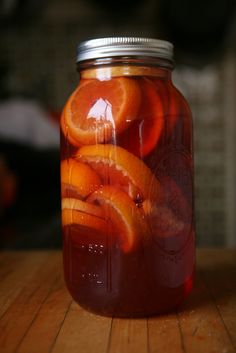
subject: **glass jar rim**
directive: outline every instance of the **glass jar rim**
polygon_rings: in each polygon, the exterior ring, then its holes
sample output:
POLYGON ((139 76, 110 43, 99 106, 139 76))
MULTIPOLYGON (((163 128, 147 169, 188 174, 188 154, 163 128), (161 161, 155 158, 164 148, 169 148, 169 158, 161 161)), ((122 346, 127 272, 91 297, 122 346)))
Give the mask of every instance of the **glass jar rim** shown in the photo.
POLYGON ((161 40, 157 39, 140 37, 107 37, 105 38, 101 38, 93 39, 81 42, 78 46, 77 51, 77 63, 79 63, 86 60, 103 58, 107 57, 124 56, 133 56, 154 57, 168 60, 173 62, 173 51, 174 47, 173 44, 165 40, 161 40))

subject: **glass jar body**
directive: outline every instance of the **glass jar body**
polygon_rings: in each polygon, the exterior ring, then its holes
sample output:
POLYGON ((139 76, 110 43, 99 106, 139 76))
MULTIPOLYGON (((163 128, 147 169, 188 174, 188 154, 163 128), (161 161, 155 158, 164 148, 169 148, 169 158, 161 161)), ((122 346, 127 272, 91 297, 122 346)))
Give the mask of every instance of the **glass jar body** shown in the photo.
POLYGON ((192 288, 195 255, 194 246, 192 128, 191 112, 184 98, 171 82, 171 70, 166 66, 149 64, 126 58, 112 61, 106 66, 92 62, 80 71, 81 79, 78 87, 66 103, 61 120, 61 157, 62 215, 64 271, 67 286, 73 298, 84 308, 102 315, 140 317, 170 311, 180 304, 192 288))

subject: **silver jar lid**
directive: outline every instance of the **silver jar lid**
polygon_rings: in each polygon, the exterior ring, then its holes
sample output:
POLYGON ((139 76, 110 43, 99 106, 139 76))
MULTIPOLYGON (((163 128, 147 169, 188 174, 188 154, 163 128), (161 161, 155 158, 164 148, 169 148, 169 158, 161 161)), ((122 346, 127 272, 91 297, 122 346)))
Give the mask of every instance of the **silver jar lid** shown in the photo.
POLYGON ((123 56, 145 56, 162 58, 168 60, 173 61, 173 45, 167 41, 149 38, 135 37, 110 37, 106 38, 102 38, 94 39, 82 42, 78 47, 77 63, 85 60, 102 58, 106 57, 123 56))

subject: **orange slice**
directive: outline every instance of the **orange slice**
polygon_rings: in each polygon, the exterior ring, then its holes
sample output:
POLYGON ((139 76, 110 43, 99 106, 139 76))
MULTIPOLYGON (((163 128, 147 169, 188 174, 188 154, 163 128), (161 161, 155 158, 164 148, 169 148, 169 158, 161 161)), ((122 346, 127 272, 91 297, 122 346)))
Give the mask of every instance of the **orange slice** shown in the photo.
POLYGON ((105 233, 107 230, 107 224, 103 218, 104 215, 101 207, 79 200, 71 198, 63 198, 62 201, 62 226, 66 226, 74 224, 94 229, 95 230, 100 231, 105 233))
POLYGON ((160 138, 162 132, 164 128, 164 113, 163 106, 160 95, 157 91, 157 88, 152 81, 147 79, 141 78, 139 81, 141 89, 141 102, 139 111, 137 119, 133 122, 131 124, 130 128, 124 131, 124 132, 117 136, 117 143, 131 152, 140 157, 143 157, 150 153, 156 146, 160 138))
POLYGON ((121 245, 122 250, 126 253, 130 251, 143 239, 147 238, 148 234, 148 229, 146 223, 142 214, 130 197, 124 192, 118 189, 111 186, 104 186, 99 189, 92 194, 88 199, 89 202, 95 202, 101 205, 104 211, 106 219, 109 219, 115 227, 118 232, 119 238, 121 245))
POLYGON ((182 220, 178 219, 176 215, 172 211, 170 208, 164 205, 158 205, 153 203, 149 200, 145 200, 143 204, 143 210, 147 216, 150 224, 153 235, 157 237, 161 237, 165 238, 178 235, 184 230, 184 223, 182 220))
POLYGON ((95 216, 100 218, 104 218, 104 214, 101 208, 102 207, 97 206, 92 204, 78 199, 72 198, 63 198, 61 208, 62 206, 62 210, 67 209, 71 209, 95 216))
POLYGON ((77 146, 77 144, 78 144, 76 140, 72 138, 72 136, 69 137, 68 125, 66 124, 65 117, 65 110, 63 110, 62 113, 60 123, 61 129, 65 139, 65 142, 68 143, 68 142, 71 143, 72 146, 77 146))
POLYGON ((186 101, 180 92, 176 88, 172 86, 169 91, 169 101, 167 121, 168 121, 167 126, 167 136, 169 144, 182 145, 186 147, 190 152, 192 149, 192 119, 191 112, 186 101))
POLYGON ((179 93, 178 92, 174 87, 170 87, 169 96, 169 105, 168 114, 167 133, 167 137, 171 140, 175 142, 180 144, 181 142, 183 131, 182 117, 180 117, 181 112, 180 110, 180 106, 181 102, 179 93))
POLYGON ((161 178, 163 190, 163 196, 159 203, 149 200, 145 200, 143 204, 143 211, 147 216, 149 223, 151 229, 154 236, 163 238, 167 238, 179 236, 183 238, 183 240, 188 237, 192 223, 192 217, 191 208, 181 189, 173 179, 167 176, 161 178))
POLYGON ((161 190, 159 181, 154 176, 149 168, 145 165, 143 161, 138 158, 121 147, 109 144, 103 145, 95 145, 85 146, 79 149, 75 156, 76 159, 85 163, 92 167, 97 172, 101 178, 103 183, 118 187, 127 192, 133 200, 140 202, 144 199, 149 198, 159 199, 161 190))
POLYGON ((62 118, 61 125, 64 135, 67 136, 71 144, 78 146, 88 144, 103 143, 109 141, 114 133, 120 132, 127 128, 127 124, 136 118, 140 100, 140 91, 139 86, 135 80, 123 77, 121 78, 115 78, 107 81, 91 80, 84 81, 82 85, 79 85, 66 104, 62 118))
POLYGON ((101 180, 97 173, 90 167, 71 158, 70 159, 66 159, 61 162, 61 177, 62 193, 62 197, 71 196, 78 198, 82 198, 82 199, 86 197, 100 187, 101 183, 101 180))

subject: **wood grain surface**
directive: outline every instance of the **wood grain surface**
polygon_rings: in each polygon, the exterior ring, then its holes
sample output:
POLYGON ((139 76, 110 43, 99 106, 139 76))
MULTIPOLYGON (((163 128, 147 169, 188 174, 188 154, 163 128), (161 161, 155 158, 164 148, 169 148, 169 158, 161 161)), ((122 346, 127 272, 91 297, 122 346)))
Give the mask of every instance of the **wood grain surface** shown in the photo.
POLYGON ((84 310, 72 300, 64 284, 62 269, 62 257, 60 251, 46 251, 4 252, 0 253, 0 353, 7 353, 175 353, 227 353, 236 352, 236 250, 222 249, 203 249, 197 251, 197 272, 194 289, 183 305, 175 313, 144 319, 128 319, 108 318, 95 315, 84 310))

